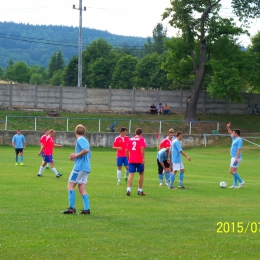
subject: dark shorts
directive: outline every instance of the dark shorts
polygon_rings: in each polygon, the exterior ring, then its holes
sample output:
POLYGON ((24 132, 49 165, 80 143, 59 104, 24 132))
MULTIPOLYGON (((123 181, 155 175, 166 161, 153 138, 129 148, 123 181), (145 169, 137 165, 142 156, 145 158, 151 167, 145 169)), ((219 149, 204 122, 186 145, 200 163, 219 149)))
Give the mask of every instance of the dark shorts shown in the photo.
POLYGON ((42 151, 41 156, 44 157, 44 151, 42 151))
POLYGON ((137 172, 141 173, 144 172, 144 164, 138 163, 130 163, 129 166, 129 173, 133 173, 137 172))
POLYGON ((15 148, 15 152, 18 156, 18 154, 23 152, 23 148, 15 148))
MULTIPOLYGON (((158 172, 158 174, 162 174, 163 172, 163 168, 161 164, 157 158, 158 172)), ((167 169, 168 167, 169 169, 170 165, 167 160, 162 162, 164 163, 164 164, 167 169)))
POLYGON ((50 163, 54 162, 53 157, 52 155, 46 155, 48 156, 44 156, 44 162, 50 163))
POLYGON ((122 166, 122 165, 126 166, 130 165, 128 163, 128 161, 127 157, 117 157, 117 166, 122 166))

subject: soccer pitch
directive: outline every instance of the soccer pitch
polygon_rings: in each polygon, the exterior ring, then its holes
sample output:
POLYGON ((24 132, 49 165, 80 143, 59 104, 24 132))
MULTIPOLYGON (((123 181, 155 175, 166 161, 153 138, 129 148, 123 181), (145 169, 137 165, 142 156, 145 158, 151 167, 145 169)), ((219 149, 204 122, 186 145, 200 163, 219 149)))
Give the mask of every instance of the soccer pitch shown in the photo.
MULTIPOLYGON (((134 179, 131 196, 126 196, 126 187, 122 177, 122 185, 117 186, 115 159, 115 151, 111 148, 93 148, 91 162, 92 170, 87 187, 90 199, 91 215, 62 215, 61 211, 68 207, 67 192, 67 180, 74 163, 68 160, 69 154, 74 151, 73 147, 56 148, 54 152, 56 170, 64 175, 58 180, 51 170, 45 170, 43 179, 36 176, 42 159, 37 155, 39 147, 28 147, 24 154, 24 167, 14 165, 14 149, 6 146, 0 146, 0 159, 1 177, 0 186, 1 194, 0 198, 1 204, 0 219, 1 223, 0 236, 0 259, 138 259, 260 259, 260 214, 259 203, 260 199, 259 166, 260 148, 247 144, 243 150, 243 158, 239 170, 240 175, 246 183, 241 189, 219 188, 219 182, 226 181, 228 186, 232 185, 232 176, 228 173, 230 160, 229 146, 183 149, 192 158, 191 163, 182 158, 186 169, 184 183, 186 190, 171 190, 164 186, 160 186, 158 181, 155 149, 146 149, 146 156, 144 188, 146 196, 137 196, 137 174, 134 179)), ((81 198, 77 191, 76 206, 78 213, 82 208, 81 198)), ((175 187, 179 176, 177 175, 175 187)))

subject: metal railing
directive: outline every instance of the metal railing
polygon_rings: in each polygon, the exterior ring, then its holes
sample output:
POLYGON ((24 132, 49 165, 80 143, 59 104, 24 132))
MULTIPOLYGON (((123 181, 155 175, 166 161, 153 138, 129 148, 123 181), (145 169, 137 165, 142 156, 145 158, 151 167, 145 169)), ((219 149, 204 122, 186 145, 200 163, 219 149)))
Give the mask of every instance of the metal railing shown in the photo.
POLYGON ((132 134, 137 127, 145 128, 147 133, 167 133, 169 128, 173 128, 178 131, 179 130, 186 134, 192 135, 192 130, 199 125, 208 124, 212 125, 210 129, 215 129, 219 132, 219 125, 220 125, 218 121, 189 121, 189 122, 182 120, 145 120, 133 119, 99 118, 79 118, 57 117, 43 117, 21 116, 6 116, 4 123, 4 130, 15 130, 19 128, 23 130, 42 131, 47 128, 53 128, 59 131, 74 131, 75 126, 78 124, 82 124, 86 127, 88 132, 104 132, 108 129, 109 125, 112 125, 115 121, 119 123, 118 124, 116 129, 117 133, 121 127, 128 127, 128 132, 132 134))

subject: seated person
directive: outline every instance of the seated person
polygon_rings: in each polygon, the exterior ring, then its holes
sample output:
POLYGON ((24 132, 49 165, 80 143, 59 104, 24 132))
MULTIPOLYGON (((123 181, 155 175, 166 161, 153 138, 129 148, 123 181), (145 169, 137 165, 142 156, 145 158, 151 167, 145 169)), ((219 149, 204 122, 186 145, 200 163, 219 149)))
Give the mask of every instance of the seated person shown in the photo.
POLYGON ((155 105, 153 103, 150 107, 150 113, 153 114, 157 114, 157 110, 155 105))
POLYGON ((157 113, 159 114, 163 114, 163 110, 162 103, 159 103, 157 106, 157 113))
POLYGON ((170 111, 169 107, 167 103, 165 103, 163 109, 163 114, 165 115, 167 115, 165 114, 170 115, 170 111))

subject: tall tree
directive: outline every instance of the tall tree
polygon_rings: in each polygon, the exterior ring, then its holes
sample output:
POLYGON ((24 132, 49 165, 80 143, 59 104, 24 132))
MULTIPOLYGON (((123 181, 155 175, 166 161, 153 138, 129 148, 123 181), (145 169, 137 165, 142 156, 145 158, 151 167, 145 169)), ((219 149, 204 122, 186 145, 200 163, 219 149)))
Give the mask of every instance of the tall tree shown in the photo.
POLYGON ((61 51, 60 49, 57 54, 55 51, 51 57, 48 68, 48 73, 50 78, 52 78, 53 74, 59 70, 62 70, 64 68, 65 64, 64 58, 61 51))
POLYGON ((112 84, 113 88, 116 88, 129 89, 133 88, 134 77, 134 73, 137 65, 138 64, 138 60, 137 58, 130 55, 125 55, 119 59, 115 67, 112 78, 112 84))
MULTIPOLYGON (((186 120, 197 120, 197 105, 200 91, 202 87, 205 76, 207 72, 207 63, 210 59, 211 55, 209 49, 209 45, 217 41, 217 39, 223 35, 229 35, 230 37, 239 35, 243 32, 242 28, 237 28, 232 18, 229 19, 221 18, 220 15, 221 0, 212 1, 208 0, 193 1, 191 0, 171 0, 171 7, 166 9, 163 15, 163 19, 170 17, 170 25, 180 30, 182 34, 182 37, 189 49, 189 55, 193 64, 194 82, 191 94, 187 100, 187 103, 185 117, 186 120)), ((259 17, 260 13, 259 6, 259 0, 232 0, 231 5, 235 14, 247 25, 247 18, 254 16, 259 17)))

